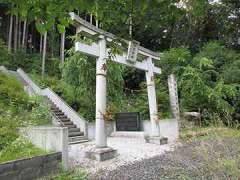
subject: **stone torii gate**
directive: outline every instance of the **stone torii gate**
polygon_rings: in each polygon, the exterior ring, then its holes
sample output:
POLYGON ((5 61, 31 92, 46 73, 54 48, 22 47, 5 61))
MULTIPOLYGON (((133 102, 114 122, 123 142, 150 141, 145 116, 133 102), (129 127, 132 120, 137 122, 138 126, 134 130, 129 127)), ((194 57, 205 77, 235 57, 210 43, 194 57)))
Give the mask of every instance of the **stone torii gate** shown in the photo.
MULTIPOLYGON (((108 40, 110 42, 117 38, 116 36, 101 29, 97 28, 93 25, 82 19, 74 13, 70 13, 71 18, 74 22, 76 29, 76 33, 82 32, 89 35, 99 35, 99 39, 97 43, 93 43, 90 45, 80 42, 75 42, 75 50, 96 58, 97 58, 96 67, 96 132, 95 136, 96 146, 97 149, 102 149, 107 148, 107 138, 105 130, 105 125, 104 114, 106 111, 106 60, 108 56, 109 49, 107 49, 106 44, 108 40)), ((140 46, 137 42, 124 40, 128 45, 129 43, 128 52, 121 55, 116 54, 112 57, 112 61, 142 70, 146 72, 147 91, 148 91, 149 108, 151 124, 151 132, 150 137, 160 137, 159 127, 158 120, 158 111, 157 107, 155 85, 154 78, 154 74, 161 74, 161 69, 155 66, 152 59, 159 60, 160 58, 159 54, 140 46), (145 59, 142 61, 137 61, 139 55, 145 59)), ((102 158, 97 157, 94 155, 97 160, 102 158)), ((100 151, 105 153, 107 151, 100 151)))

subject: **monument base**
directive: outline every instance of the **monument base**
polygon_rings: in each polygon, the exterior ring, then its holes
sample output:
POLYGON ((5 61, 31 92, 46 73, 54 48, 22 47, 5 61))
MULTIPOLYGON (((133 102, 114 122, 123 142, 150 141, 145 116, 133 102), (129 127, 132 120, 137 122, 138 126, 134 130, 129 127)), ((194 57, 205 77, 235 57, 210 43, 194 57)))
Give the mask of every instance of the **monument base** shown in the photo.
POLYGON ((154 144, 163 145, 168 143, 168 138, 159 136, 145 136, 145 142, 148 143, 154 144))
POLYGON ((104 148, 95 148, 90 150, 85 153, 85 156, 90 159, 98 161, 103 161, 111 159, 115 157, 116 157, 117 153, 117 150, 114 149, 110 147, 106 147, 104 148))

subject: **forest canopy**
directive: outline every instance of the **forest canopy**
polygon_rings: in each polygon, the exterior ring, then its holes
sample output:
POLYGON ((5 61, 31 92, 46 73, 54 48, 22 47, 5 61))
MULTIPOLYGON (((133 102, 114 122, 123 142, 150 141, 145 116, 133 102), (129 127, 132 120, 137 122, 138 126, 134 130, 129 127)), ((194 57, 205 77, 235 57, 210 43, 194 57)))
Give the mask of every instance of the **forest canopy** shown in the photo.
MULTIPOLYGON (((236 0, 221 0, 217 1, 205 0, 116 0, 100 0, 96 1, 78 0, 67 1, 63 0, 56 1, 48 0, 43 1, 29 0, 2 0, 0 4, 1 13, 0 50, 0 64, 12 69, 21 67, 30 74, 43 86, 50 86, 60 95, 77 111, 90 120, 94 120, 95 104, 95 61, 91 58, 73 51, 73 47, 75 31, 69 16, 69 12, 74 12, 94 25, 129 40, 135 39, 143 46, 154 51, 161 53, 161 59, 155 63, 161 67, 163 72, 161 76, 156 76, 157 99, 161 118, 170 117, 167 83, 167 76, 172 73, 176 75, 178 82, 178 90, 181 112, 191 111, 201 112, 203 124, 208 125, 212 123, 223 123, 230 126, 239 126, 240 118, 240 23, 240 2, 236 0)), ((121 111, 139 111, 142 115, 142 119, 148 118, 148 109, 147 94, 145 86, 145 74, 136 70, 117 65, 109 61, 108 66, 108 110, 114 113, 121 111)))

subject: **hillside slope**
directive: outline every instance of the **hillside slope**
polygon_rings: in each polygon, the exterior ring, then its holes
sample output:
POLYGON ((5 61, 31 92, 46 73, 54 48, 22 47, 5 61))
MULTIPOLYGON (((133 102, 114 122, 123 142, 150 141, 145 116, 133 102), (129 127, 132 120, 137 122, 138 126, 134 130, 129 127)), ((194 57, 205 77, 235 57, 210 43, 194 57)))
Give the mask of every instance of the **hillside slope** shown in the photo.
POLYGON ((3 162, 20 158, 29 157, 45 153, 45 152, 40 149, 35 147, 29 142, 21 137, 18 133, 18 128, 36 125, 48 124, 50 121, 49 108, 44 104, 42 99, 38 97, 30 97, 25 93, 22 85, 13 75, 7 74, 0 72, 0 163, 3 162))

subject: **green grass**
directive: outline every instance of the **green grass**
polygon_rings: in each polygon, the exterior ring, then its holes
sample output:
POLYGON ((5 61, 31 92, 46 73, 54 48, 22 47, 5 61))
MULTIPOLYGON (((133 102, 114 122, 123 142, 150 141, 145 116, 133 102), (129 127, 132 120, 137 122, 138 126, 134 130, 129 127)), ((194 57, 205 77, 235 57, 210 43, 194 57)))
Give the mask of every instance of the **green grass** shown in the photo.
POLYGON ((187 129, 183 129, 180 133, 180 139, 185 140, 183 141, 192 140, 206 140, 212 138, 240 138, 240 131, 237 129, 222 127, 193 127, 195 128, 187 129))
POLYGON ((19 138, 17 139, 3 149, 0 153, 0 163, 1 163, 14 160, 20 159, 29 158, 34 156, 47 154, 47 152, 42 150, 42 149, 35 147, 33 144, 26 140, 22 138, 19 138))
POLYGON ((58 174, 54 175, 45 177, 40 180, 50 180, 48 179, 53 180, 86 180, 87 178, 87 173, 84 169, 76 168, 76 169, 66 172, 65 173, 62 169, 58 174))
POLYGON ((29 97, 24 90, 23 86, 14 76, 6 74, 0 72, 0 163, 17 159, 25 158, 43 154, 47 153, 36 147, 29 142, 21 138, 17 131, 21 127, 25 127, 37 125, 43 125, 51 123, 51 117, 49 113, 49 107, 44 103, 43 98, 39 97, 29 97))

